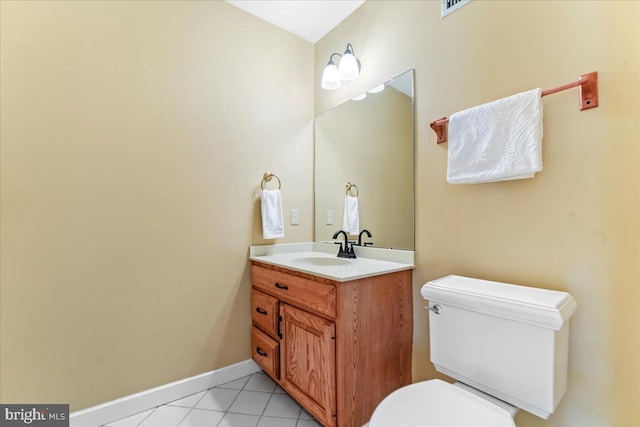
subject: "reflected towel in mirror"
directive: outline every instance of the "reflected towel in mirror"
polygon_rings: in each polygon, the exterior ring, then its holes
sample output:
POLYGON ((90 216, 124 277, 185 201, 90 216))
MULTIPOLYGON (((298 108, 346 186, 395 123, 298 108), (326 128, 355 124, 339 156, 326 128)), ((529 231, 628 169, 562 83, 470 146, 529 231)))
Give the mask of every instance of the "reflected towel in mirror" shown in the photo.
POLYGON ((345 199, 343 221, 343 228, 348 234, 355 235, 359 235, 359 207, 358 198, 347 195, 345 199))

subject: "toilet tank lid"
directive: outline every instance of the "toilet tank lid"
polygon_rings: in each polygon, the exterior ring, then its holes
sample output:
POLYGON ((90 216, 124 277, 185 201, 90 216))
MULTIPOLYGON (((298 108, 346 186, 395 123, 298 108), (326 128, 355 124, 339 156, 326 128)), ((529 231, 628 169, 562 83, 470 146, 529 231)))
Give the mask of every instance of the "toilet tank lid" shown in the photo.
POLYGON ((524 286, 478 279, 454 275, 450 275, 427 283, 422 288, 421 293, 423 297, 433 303, 448 305, 548 328, 559 330, 570 318, 578 307, 574 298, 566 292, 524 286))

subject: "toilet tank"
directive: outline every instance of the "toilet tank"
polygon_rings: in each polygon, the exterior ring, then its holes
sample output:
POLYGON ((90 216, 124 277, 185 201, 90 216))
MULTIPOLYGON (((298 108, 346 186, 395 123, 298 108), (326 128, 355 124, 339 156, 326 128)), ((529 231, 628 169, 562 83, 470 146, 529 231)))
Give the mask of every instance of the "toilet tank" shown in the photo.
POLYGON ((421 291, 423 297, 429 301, 429 307, 440 306, 440 310, 429 311, 431 360, 437 370, 464 383, 545 419, 554 411, 567 388, 567 374, 569 327, 569 320, 577 307, 575 300, 569 293, 451 275, 425 284, 421 291))

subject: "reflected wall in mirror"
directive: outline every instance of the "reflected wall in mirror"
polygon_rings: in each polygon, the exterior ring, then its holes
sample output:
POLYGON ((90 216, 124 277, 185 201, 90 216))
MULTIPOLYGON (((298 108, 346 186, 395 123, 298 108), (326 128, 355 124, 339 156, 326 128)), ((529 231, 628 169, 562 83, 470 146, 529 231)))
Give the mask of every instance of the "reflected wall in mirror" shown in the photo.
MULTIPOLYGON (((334 233, 343 228, 343 219, 347 182, 355 184, 358 189, 359 230, 370 230, 372 238, 363 237, 363 242, 373 242, 373 247, 414 250, 414 147, 413 124, 413 69, 367 92, 365 99, 348 101, 318 116, 315 122, 315 241, 330 242, 334 233), (382 87, 382 91, 373 93, 382 87)), ((358 234, 350 234, 349 240, 357 240, 358 234)), ((353 189, 350 194, 355 197, 353 189)))

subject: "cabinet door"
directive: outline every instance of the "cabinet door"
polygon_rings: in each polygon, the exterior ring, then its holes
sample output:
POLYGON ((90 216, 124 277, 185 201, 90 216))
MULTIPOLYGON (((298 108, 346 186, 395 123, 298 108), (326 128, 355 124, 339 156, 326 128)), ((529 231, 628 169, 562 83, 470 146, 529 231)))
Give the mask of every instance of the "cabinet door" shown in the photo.
POLYGON ((301 403, 315 417, 326 427, 336 426, 335 360, 335 324, 309 313, 285 304, 281 304, 282 327, 281 354, 281 375, 282 387, 301 403))

